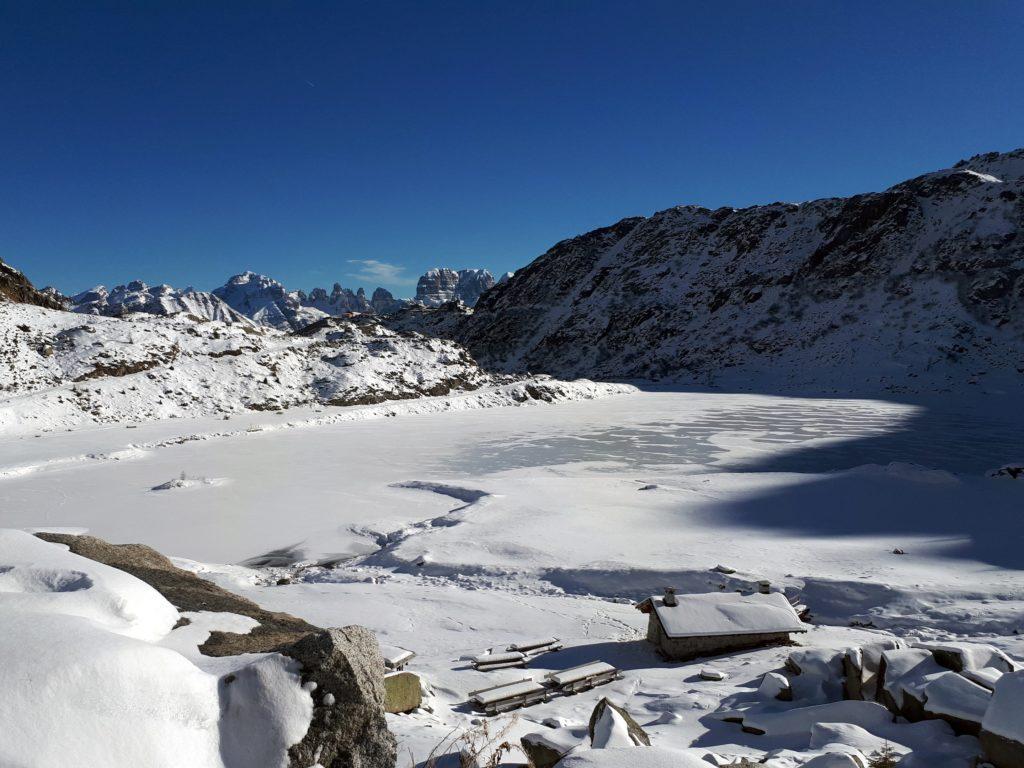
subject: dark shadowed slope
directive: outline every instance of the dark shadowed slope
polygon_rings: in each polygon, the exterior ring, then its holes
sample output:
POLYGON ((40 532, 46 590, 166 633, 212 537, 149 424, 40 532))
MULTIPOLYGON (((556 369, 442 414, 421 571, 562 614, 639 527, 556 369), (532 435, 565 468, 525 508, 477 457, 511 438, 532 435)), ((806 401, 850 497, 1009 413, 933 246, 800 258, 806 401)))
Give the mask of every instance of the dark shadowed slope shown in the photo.
POLYGON ((1015 391, 1024 381, 1024 150, 977 156, 948 169, 909 180, 882 192, 796 204, 780 203, 743 209, 680 206, 643 218, 631 218, 559 244, 480 298, 473 316, 457 324, 454 334, 484 363, 512 370, 527 369, 563 376, 658 379, 763 391, 878 392, 956 391, 976 386, 979 391, 1015 391))

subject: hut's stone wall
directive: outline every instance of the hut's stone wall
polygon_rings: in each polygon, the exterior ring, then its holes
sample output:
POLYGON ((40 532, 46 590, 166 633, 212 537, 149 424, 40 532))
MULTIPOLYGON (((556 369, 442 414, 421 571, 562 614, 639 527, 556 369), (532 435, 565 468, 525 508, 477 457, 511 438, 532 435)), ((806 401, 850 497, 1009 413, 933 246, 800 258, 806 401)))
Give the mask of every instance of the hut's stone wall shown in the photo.
POLYGON ((735 651, 786 643, 790 642, 790 634, 786 632, 671 638, 666 635, 653 609, 649 615, 647 639, 659 648, 662 653, 667 659, 675 661, 684 661, 703 656, 710 656, 735 651))

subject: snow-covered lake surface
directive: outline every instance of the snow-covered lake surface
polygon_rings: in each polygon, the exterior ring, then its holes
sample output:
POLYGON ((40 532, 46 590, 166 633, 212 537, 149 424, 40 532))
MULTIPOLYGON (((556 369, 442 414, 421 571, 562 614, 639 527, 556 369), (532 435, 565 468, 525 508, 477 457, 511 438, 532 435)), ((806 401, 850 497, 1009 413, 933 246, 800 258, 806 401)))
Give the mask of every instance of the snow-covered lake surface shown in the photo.
POLYGON ((326 414, 298 411, 214 420, 184 420, 0 439, 0 505, 3 527, 85 529, 110 541, 147 543, 272 609, 289 611, 321 625, 366 624, 386 643, 417 650, 416 669, 431 681, 434 712, 390 719, 393 727, 419 760, 453 727, 470 722, 465 695, 496 680, 469 669, 459 656, 543 636, 559 636, 568 647, 540 663, 545 670, 604 660, 628 670, 623 680, 596 691, 529 709, 515 728, 531 730, 546 716, 583 724, 600 695, 612 695, 644 716, 658 743, 677 746, 735 743, 761 750, 766 743, 708 715, 782 662, 786 649, 754 651, 720 660, 731 677, 725 682, 698 681, 698 665, 662 665, 642 638, 646 619, 627 603, 673 584, 682 592, 703 592, 766 580, 809 605, 819 626, 800 641, 818 647, 845 647, 883 629, 922 639, 968 638, 992 643, 1021 658, 1024 598, 1024 481, 988 478, 985 471, 1024 458, 1023 416, 998 403, 972 409, 863 400, 819 400, 750 395, 645 392, 586 402, 433 414, 322 424, 326 414), (218 480, 152 491, 182 474, 218 480), (729 577, 710 570, 720 562, 738 571, 729 577), (272 586, 282 572, 294 577, 290 586, 272 586), (261 570, 219 564, 245 562, 270 566, 261 570), (338 567, 310 567, 295 574, 296 561, 338 567))
POLYGON ((754 527, 769 535, 797 527, 808 533, 873 534, 877 508, 854 511, 842 490, 849 485, 886 491, 898 519, 887 519, 883 529, 908 534, 949 534, 944 545, 1007 561, 1014 552, 993 552, 976 526, 992 528, 1002 508, 1019 500, 1013 484, 985 480, 983 474, 1024 453, 1020 415, 956 411, 881 401, 797 399, 767 396, 652 392, 561 405, 418 415, 316 426, 308 412, 219 420, 170 420, 127 430, 121 426, 0 439, 0 498, 8 525, 82 527, 115 541, 143 541, 175 555, 216 562, 234 562, 301 543, 307 556, 340 555, 377 548, 374 537, 444 513, 453 505, 451 497, 393 486, 411 481, 456 485, 489 493, 487 515, 518 519, 541 507, 569 524, 567 532, 579 542, 609 523, 607 507, 618 517, 634 512, 629 555, 650 557, 648 542, 661 542, 679 528, 678 517, 699 514, 703 527, 736 533, 754 527), (961 519, 949 529, 930 502, 967 496, 985 503, 987 520, 961 519), (153 493, 150 489, 183 473, 221 479, 217 484, 153 493), (661 521, 640 520, 653 510, 673 512, 661 521), (593 498, 588 489, 597 487, 616 499, 593 498), (636 487, 653 484, 652 492, 635 493, 636 487))

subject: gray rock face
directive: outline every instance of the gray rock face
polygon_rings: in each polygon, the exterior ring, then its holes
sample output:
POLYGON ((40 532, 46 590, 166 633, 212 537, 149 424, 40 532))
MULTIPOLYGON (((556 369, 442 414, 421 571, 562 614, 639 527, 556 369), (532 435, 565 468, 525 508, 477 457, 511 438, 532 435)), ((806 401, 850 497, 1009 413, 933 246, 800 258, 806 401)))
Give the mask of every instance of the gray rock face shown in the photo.
POLYGON ((431 269, 419 278, 414 301, 425 306, 437 307, 457 299, 468 307, 473 307, 484 292, 495 285, 494 279, 489 271, 482 269, 469 269, 456 271, 448 268, 431 269))
POLYGON ((236 311, 260 324, 284 330, 298 329, 324 316, 324 312, 306 305, 307 296, 300 292, 289 293, 282 284, 271 278, 250 271, 231 277, 225 285, 211 292, 236 311))
POLYGON ((689 383, 818 391, 941 391, 971 384, 1018 388, 1024 381, 1024 149, 977 156, 946 170, 918 177, 882 192, 796 204, 778 203, 741 209, 680 206, 646 217, 631 218, 558 244, 483 296, 457 336, 482 363, 511 370, 530 370, 565 377, 673 379, 689 383))
POLYGON ((385 691, 383 671, 384 665, 375 636, 364 627, 351 626, 338 629, 328 629, 306 636, 282 652, 303 664, 303 683, 315 682, 313 719, 304 740, 289 749, 290 765, 294 768, 305 768, 317 764, 329 768, 394 768, 397 758, 397 746, 394 736, 388 731, 384 713, 385 691))
POLYGON ((372 307, 365 297, 365 291, 360 287, 355 293, 351 289, 343 288, 339 283, 335 283, 330 294, 323 288, 314 288, 307 297, 302 291, 297 293, 301 305, 322 311, 326 314, 335 316, 350 312, 361 312, 372 311, 372 307))
POLYGON ((373 311, 380 315, 387 315, 399 311, 409 303, 408 300, 395 299, 391 292, 379 287, 373 293, 370 302, 373 311))

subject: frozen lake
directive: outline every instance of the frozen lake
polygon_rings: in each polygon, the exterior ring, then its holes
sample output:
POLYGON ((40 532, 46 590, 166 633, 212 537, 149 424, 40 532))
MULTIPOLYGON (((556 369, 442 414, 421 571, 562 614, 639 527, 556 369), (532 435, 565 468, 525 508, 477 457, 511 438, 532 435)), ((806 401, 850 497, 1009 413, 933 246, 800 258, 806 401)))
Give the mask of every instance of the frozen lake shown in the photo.
POLYGON ((500 421, 500 434, 477 436, 446 464, 469 473, 577 462, 605 461, 635 467, 655 465, 704 464, 731 471, 824 472, 875 463, 906 462, 955 472, 982 473, 1022 453, 1024 414, 986 414, 979 409, 958 412, 876 401, 803 399, 718 395, 651 394, 572 407, 580 410, 525 423, 520 427, 500 421), (607 423, 594 425, 585 406, 598 410, 607 423))
MULTIPOLYGON (((625 508, 639 520, 652 515, 664 535, 682 535, 696 526, 737 537, 743 532, 859 535, 874 536, 879 525, 824 527, 801 511, 829 500, 829 483, 852 484, 859 490, 835 508, 856 516, 859 504, 903 515, 894 527, 912 534, 932 527, 954 544, 973 534, 922 519, 916 510, 934 507, 933 494, 948 500, 971 499, 997 511, 1013 502, 1011 485, 982 479, 985 471, 1022 455, 1019 423, 977 413, 936 412, 917 406, 866 400, 823 400, 744 395, 653 392, 559 405, 442 413, 239 434, 122 453, 120 460, 66 461, 88 447, 100 454, 177 435, 202 434, 255 422, 280 425, 287 417, 262 414, 230 422, 164 422, 131 430, 105 428, 0 442, 1 504, 6 527, 80 527, 114 541, 143 541, 171 554, 212 562, 236 562, 277 549, 292 557, 339 557, 376 550, 380 536, 444 515, 462 503, 448 495, 394 486, 412 481, 447 484, 488 493, 473 521, 496 526, 488 535, 508 538, 506 552, 456 554, 461 540, 455 531, 431 531, 432 541, 464 567, 478 555, 481 563, 565 561, 557 552, 534 558, 527 543, 503 532, 543 510, 564 525, 564 536, 573 537, 578 515, 617 514, 625 508), (886 476, 829 479, 829 471, 902 461, 962 474, 953 490, 886 476), (150 489, 183 473, 212 483, 162 491, 150 489), (860 500, 859 491, 886 496, 887 503, 860 500), (660 486, 657 494, 636 494, 636 488, 646 483, 660 486)), ((591 556, 616 554, 616 559, 650 558, 653 543, 637 532, 627 546, 613 530, 591 524, 591 556)), ((971 556, 996 557, 989 545, 971 556)))

